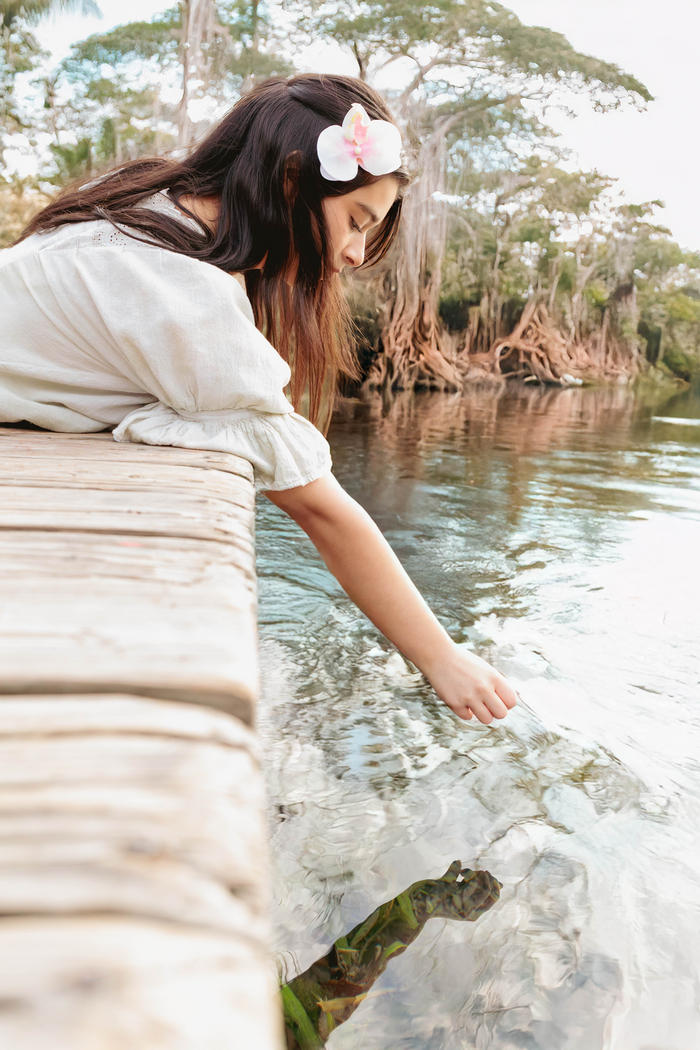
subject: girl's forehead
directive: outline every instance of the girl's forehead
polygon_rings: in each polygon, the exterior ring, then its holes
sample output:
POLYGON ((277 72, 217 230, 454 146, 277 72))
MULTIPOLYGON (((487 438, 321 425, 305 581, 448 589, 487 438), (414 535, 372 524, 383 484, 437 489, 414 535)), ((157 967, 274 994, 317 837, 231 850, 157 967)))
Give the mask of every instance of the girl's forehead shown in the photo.
POLYGON ((397 197, 399 185, 398 180, 388 175, 371 184, 358 188, 338 199, 356 204, 361 207, 376 221, 380 221, 386 214, 397 197))

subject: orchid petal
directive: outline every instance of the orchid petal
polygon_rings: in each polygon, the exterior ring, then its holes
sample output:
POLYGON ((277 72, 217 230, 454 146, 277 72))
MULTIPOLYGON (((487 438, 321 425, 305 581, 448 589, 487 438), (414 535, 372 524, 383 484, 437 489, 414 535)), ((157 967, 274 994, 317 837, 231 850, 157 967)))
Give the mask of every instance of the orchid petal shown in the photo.
POLYGON ((342 128, 344 137, 355 145, 361 145, 365 142, 367 135, 367 130, 371 122, 369 116, 363 106, 358 103, 353 104, 343 120, 342 128))
MULTIPOLYGON (((337 178, 333 175, 328 172, 322 164, 320 166, 320 172, 323 178, 329 181, 337 182, 338 181, 348 181, 337 178)), ((353 174, 353 178, 355 177, 353 174)))
POLYGON ((362 151, 359 162, 364 169, 374 176, 379 176, 390 173, 400 167, 401 161, 401 136, 398 128, 390 122, 381 120, 374 120, 369 123, 366 141, 362 147, 362 151))
POLYGON ((346 138, 341 125, 332 125, 321 132, 317 141, 317 152, 321 165, 321 172, 323 176, 331 181, 350 181, 357 175, 358 158, 355 152, 356 148, 354 144, 346 138))
POLYGON ((371 120, 362 104, 354 103, 346 115, 342 125, 332 125, 321 132, 317 141, 317 151, 321 166, 321 176, 330 181, 351 181, 357 176, 358 165, 376 177, 393 172, 401 166, 401 136, 397 126, 385 120, 371 120))

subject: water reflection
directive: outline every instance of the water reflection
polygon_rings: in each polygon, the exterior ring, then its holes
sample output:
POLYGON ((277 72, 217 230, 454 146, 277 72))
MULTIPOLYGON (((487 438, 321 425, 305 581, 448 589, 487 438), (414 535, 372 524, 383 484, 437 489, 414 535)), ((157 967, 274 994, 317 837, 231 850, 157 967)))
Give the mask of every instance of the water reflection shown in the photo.
POLYGON ((325 1045, 331 1033, 347 1020, 367 997, 376 980, 385 972, 390 961, 398 957, 416 940, 430 918, 438 918, 474 922, 498 901, 501 885, 489 872, 462 868, 461 861, 455 860, 441 878, 419 880, 376 910, 347 934, 337 939, 330 949, 303 973, 281 988, 288 1050, 315 1050, 325 1045))
POLYGON ((338 408, 336 423, 340 425, 358 419, 372 424, 373 440, 381 448, 394 450, 404 466, 420 470, 424 450, 468 438, 471 448, 501 448, 520 453, 542 452, 567 444, 574 434, 577 440, 595 444, 601 430, 627 431, 637 417, 648 418, 659 391, 650 391, 646 398, 633 398, 625 386, 606 387, 595 391, 578 388, 562 389, 527 386, 490 386, 469 388, 464 394, 415 396, 401 391, 387 403, 378 398, 345 401, 338 408))
POLYGON ((303 536, 271 506, 261 503, 258 540, 264 701, 259 719, 270 795, 276 891, 276 941, 288 980, 308 970, 332 942, 412 881, 443 871, 457 855, 471 868, 495 871, 503 885, 499 904, 474 926, 436 921, 377 980, 363 1006, 329 1036, 331 1050, 515 1050, 691 1050, 700 1030, 700 725, 698 639, 700 570, 700 428, 653 418, 700 419, 700 397, 693 391, 570 390, 543 392, 528 388, 472 392, 466 399, 439 396, 348 405, 330 435, 340 481, 372 512, 451 634, 510 674, 526 702, 498 729, 460 724, 346 599, 303 536))

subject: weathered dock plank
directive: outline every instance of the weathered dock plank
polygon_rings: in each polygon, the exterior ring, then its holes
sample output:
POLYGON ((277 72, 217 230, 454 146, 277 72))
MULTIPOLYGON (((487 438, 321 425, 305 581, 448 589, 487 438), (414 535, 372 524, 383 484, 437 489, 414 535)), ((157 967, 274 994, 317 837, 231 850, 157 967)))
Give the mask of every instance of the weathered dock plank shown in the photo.
POLYGON ((214 711, 162 701, 127 697, 95 695, 87 697, 4 699, 0 702, 0 915, 84 911, 106 913, 120 912, 238 934, 261 942, 267 934, 265 881, 266 855, 262 825, 263 795, 253 734, 238 721, 214 711))
POLYGON ((119 917, 85 916, 67 919, 8 919, 0 923, 0 959, 13 960, 3 973, 2 992, 6 1004, 0 1015, 0 1045, 17 1050, 268 1050, 281 1047, 278 1018, 270 1011, 270 984, 261 978, 260 961, 245 942, 208 932, 119 917))
POLYGON ((104 437, 44 434, 0 428, 0 576, 4 583, 0 611, 0 693, 125 692, 217 706, 251 723, 257 683, 254 564, 252 547, 254 502, 249 463, 222 454, 116 443, 104 437))
POLYGON ((263 799, 253 734, 235 718, 206 708, 133 697, 101 696, 3 698, 0 711, 0 1046, 19 1050, 95 1050, 130 1047, 146 1050, 278 1050, 281 1029, 274 1008, 273 978, 266 959, 267 933, 266 853, 262 817, 263 799))
POLYGON ((0 1047, 37 1050, 279 1050, 283 1038, 268 958, 268 877, 262 781, 252 729, 257 686, 252 476, 248 463, 223 454, 114 443, 109 435, 56 435, 0 428, 0 928, 0 1047))
POLYGON ((248 461, 227 453, 131 443, 116 443, 109 433, 88 434, 48 433, 4 427, 0 424, 0 439, 3 439, 2 458, 16 458, 28 454, 35 460, 45 459, 62 460, 67 464, 93 460, 102 464, 151 462, 166 465, 180 465, 205 469, 214 469, 234 474, 252 481, 253 473, 248 461))

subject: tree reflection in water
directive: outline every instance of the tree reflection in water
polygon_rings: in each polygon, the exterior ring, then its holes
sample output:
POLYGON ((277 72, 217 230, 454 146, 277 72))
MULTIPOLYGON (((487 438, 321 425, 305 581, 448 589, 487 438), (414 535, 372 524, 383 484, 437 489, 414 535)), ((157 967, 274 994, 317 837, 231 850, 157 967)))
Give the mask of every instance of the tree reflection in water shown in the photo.
POLYGON ((339 402, 334 418, 340 425, 356 418, 371 422, 373 443, 385 456, 391 449, 405 468, 417 469, 420 478, 424 452, 432 447, 443 448, 468 436, 470 451, 474 454, 482 444, 490 449, 495 445, 522 454, 539 453, 570 445, 573 435, 579 445, 597 444, 601 433, 615 430, 628 435, 636 420, 647 423, 654 408, 672 399, 677 387, 654 386, 636 389, 634 398, 626 385, 607 385, 595 389, 544 387, 540 385, 488 383, 469 386, 462 394, 423 393, 418 396, 402 391, 385 398, 373 393, 361 399, 346 399, 339 402))
POLYGON ((430 917, 474 922, 498 901, 502 884, 488 872, 462 868, 460 860, 455 860, 441 878, 416 881, 395 898, 382 905, 350 932, 336 940, 328 952, 281 989, 288 1050, 315 1050, 324 1046, 332 1031, 349 1018, 367 996, 375 981, 385 971, 390 960, 403 953, 418 936, 430 917))

